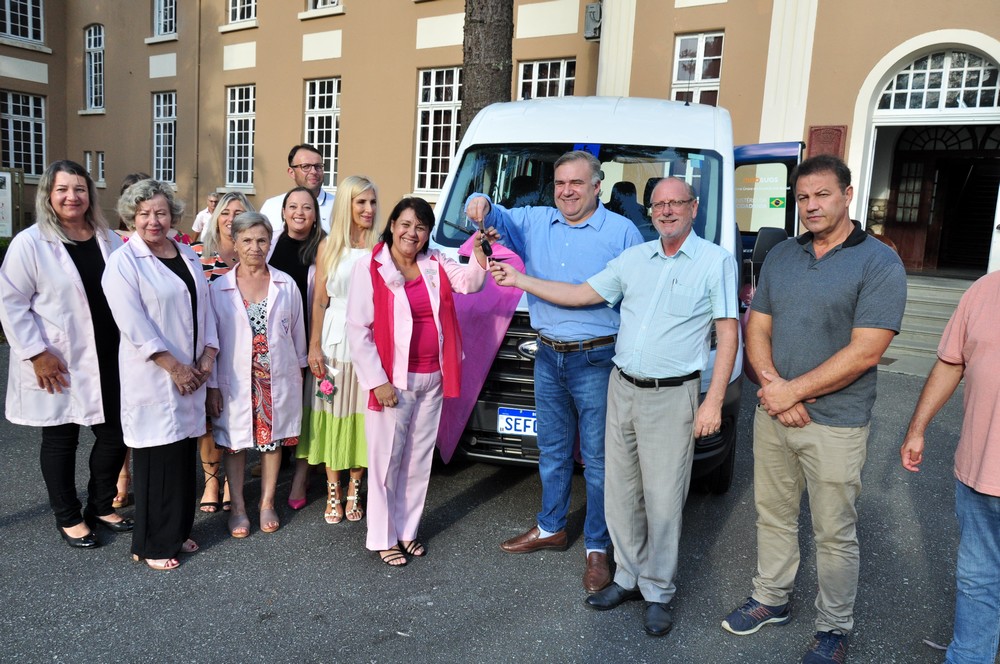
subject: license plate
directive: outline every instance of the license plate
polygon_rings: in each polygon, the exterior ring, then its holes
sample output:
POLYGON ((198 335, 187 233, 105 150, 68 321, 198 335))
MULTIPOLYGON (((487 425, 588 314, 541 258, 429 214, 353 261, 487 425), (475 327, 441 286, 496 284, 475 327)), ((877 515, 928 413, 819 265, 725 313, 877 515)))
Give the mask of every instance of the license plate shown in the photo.
POLYGON ((502 407, 498 407, 497 426, 497 432, 501 434, 511 434, 518 435, 537 436, 536 429, 536 416, 535 411, 530 410, 502 407))

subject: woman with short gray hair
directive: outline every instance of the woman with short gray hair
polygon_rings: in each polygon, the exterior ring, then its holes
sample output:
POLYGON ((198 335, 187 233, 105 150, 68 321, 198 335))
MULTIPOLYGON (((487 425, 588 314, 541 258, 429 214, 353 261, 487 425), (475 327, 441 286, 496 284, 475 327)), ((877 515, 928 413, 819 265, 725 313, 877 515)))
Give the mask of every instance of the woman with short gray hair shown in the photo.
POLYGON ((215 281, 211 287, 211 301, 219 336, 220 355, 215 371, 210 379, 207 407, 212 420, 216 445, 224 449, 225 466, 232 499, 232 512, 227 526, 233 538, 245 538, 251 533, 244 497, 245 451, 252 448, 261 453, 261 495, 259 509, 260 529, 268 534, 281 526, 275 508, 276 483, 281 460, 280 447, 297 445, 301 426, 303 370, 308 364, 302 298, 292 277, 266 263, 273 231, 267 218, 257 212, 247 212, 236 217, 231 226, 238 261, 235 268, 215 281))

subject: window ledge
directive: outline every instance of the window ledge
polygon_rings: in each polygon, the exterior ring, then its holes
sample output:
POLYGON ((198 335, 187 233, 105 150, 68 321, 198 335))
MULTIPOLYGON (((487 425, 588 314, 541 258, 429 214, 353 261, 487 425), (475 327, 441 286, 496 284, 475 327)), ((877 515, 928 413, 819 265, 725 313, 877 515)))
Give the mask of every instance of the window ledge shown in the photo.
POLYGON ((417 190, 408 195, 422 198, 431 204, 436 204, 440 198, 441 192, 440 190, 417 190))
POLYGON ((100 109, 87 109, 79 110, 78 113, 79 116, 97 115, 106 115, 106 109, 102 108, 100 109))
POLYGON ((40 175, 31 175, 25 174, 23 179, 23 183, 27 185, 38 185, 40 181, 41 177, 40 175))
POLYGON ((14 38, 7 36, 0 36, 0 45, 2 45, 49 54, 53 53, 52 49, 43 45, 44 44, 14 38))
POLYGON ((297 16, 299 20, 307 20, 324 17, 344 14, 345 12, 343 5, 338 5, 336 6, 310 10, 298 13, 297 16))
POLYGON ((216 193, 223 194, 231 192, 239 192, 245 195, 256 195, 256 190, 254 185, 230 185, 228 184, 223 187, 217 188, 216 193))
POLYGON ((179 39, 177 33, 172 33, 170 34, 160 35, 149 37, 143 40, 146 45, 168 42, 178 41, 179 39))
POLYGON ((95 181, 94 183, 96 188, 101 189, 106 189, 107 185, 106 181, 95 181))
POLYGON ((220 33, 225 33, 239 31, 249 29, 253 29, 259 27, 259 23, 257 19, 235 22, 219 26, 217 31, 220 33))

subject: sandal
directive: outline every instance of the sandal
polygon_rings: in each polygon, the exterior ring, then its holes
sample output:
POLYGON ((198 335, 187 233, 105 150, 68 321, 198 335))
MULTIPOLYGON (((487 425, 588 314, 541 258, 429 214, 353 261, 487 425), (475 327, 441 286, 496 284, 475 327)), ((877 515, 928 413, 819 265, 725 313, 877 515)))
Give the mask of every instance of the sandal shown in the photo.
POLYGON ((341 488, 339 480, 335 482, 327 482, 328 486, 328 500, 327 502, 328 508, 324 515, 324 519, 327 524, 333 525, 341 522, 344 517, 343 513, 339 508, 342 501, 339 496, 341 488))
POLYGON ((179 567, 180 563, 176 558, 162 559, 153 559, 143 558, 137 555, 133 555, 133 562, 145 562, 147 566, 151 569, 159 571, 165 571, 174 569, 179 567))
POLYGON ((250 522, 246 514, 233 514, 229 517, 228 526, 231 536, 234 538, 240 539, 248 537, 250 533, 250 522))
POLYGON ((349 482, 351 488, 346 500, 349 503, 353 502, 353 506, 346 511, 346 517, 348 521, 355 522, 359 521, 363 518, 364 514, 363 510, 359 507, 360 495, 360 490, 361 480, 357 478, 350 478, 349 482))
POLYGON ((408 561, 405 555, 397 546, 386 550, 382 550, 378 552, 382 562, 391 567, 401 567, 407 565, 408 561))
POLYGON ((413 540, 407 543, 399 542, 402 544, 402 548, 406 553, 415 557, 424 557, 427 553, 425 545, 417 540, 413 540))
MULTIPOLYGON (((221 462, 206 462, 202 460, 201 464, 206 477, 205 482, 207 483, 212 480, 216 481, 221 490, 221 462), (215 472, 210 472, 213 467, 215 472)), ((208 501, 202 500, 199 504, 200 511, 204 513, 216 513, 220 508, 220 503, 218 500, 214 501, 208 501)), ((217 492, 217 498, 220 492, 217 492)))
POLYGON ((262 509, 260 511, 260 523, 261 531, 265 533, 272 533, 276 531, 280 528, 280 523, 276 511, 272 508, 262 509))

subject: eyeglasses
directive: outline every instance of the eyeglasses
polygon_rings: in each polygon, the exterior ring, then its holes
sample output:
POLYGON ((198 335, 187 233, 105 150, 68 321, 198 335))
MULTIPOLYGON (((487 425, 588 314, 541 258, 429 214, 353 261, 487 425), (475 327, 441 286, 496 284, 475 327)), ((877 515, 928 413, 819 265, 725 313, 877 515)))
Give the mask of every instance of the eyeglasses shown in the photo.
POLYGON ((671 209, 680 209, 692 202, 693 198, 682 200, 669 200, 654 202, 650 205, 650 209, 655 213, 659 213, 668 208, 671 209))
POLYGON ((291 168, 296 169, 300 169, 302 172, 307 173, 315 171, 320 172, 325 170, 324 163, 307 163, 305 164, 292 165, 291 168))

